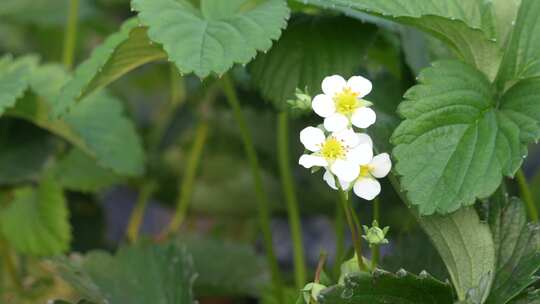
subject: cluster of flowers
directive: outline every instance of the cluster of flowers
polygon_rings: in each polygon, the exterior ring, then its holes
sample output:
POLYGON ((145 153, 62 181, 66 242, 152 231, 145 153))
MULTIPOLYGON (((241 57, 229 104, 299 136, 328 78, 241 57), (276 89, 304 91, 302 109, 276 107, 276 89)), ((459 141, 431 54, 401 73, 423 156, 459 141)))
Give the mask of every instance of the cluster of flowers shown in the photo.
POLYGON ((372 200, 381 192, 381 187, 377 179, 385 177, 391 169, 391 163, 390 156, 386 153, 379 154, 374 157, 373 148, 373 143, 368 134, 357 132, 354 128, 365 129, 376 122, 376 113, 369 107, 373 104, 363 98, 371 92, 373 84, 367 79, 360 76, 353 76, 347 81, 339 75, 334 75, 325 78, 322 83, 322 93, 314 97, 311 106, 315 113, 325 119, 324 123, 317 127, 307 127, 300 132, 300 140, 307 150, 305 154, 300 157, 299 164, 309 169, 323 167, 326 171, 323 178, 332 189, 348 191, 352 188, 356 195, 367 200, 372 200))

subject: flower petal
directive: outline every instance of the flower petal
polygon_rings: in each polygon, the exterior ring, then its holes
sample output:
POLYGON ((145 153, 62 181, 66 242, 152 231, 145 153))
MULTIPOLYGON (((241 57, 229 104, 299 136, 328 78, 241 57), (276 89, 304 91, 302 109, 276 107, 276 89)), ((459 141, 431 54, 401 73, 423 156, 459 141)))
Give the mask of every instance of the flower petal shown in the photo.
POLYGON ((299 164, 308 169, 314 166, 317 166, 324 167, 328 166, 328 163, 324 157, 313 155, 305 154, 301 156, 299 160, 299 164))
POLYGON ((369 143, 363 143, 358 145, 352 149, 347 153, 347 160, 348 160, 358 165, 363 165, 368 164, 372 161, 373 157, 373 149, 371 144, 369 143))
POLYGON ((361 76, 352 76, 347 82, 347 86, 352 89, 352 91, 359 94, 359 98, 362 98, 370 93, 372 89, 372 85, 371 81, 361 76))
POLYGON ((371 108, 367 107, 359 107, 353 114, 351 118, 351 121, 354 126, 361 128, 367 128, 373 124, 376 120, 376 114, 371 108))
POLYGON ((330 171, 326 170, 323 176, 323 180, 326 181, 326 182, 332 189, 337 190, 338 190, 337 186, 336 185, 335 178, 334 176, 330 171))
MULTIPOLYGON (((337 190, 338 190, 338 188, 336 184, 336 177, 329 171, 327 169, 323 176, 323 178, 332 189, 337 190)), ((342 180, 338 182, 340 184, 342 189, 344 190, 348 190, 350 186, 350 182, 346 182, 342 180)))
POLYGON ((353 190, 356 195, 366 200, 373 200, 381 191, 381 186, 379 182, 375 179, 371 178, 360 178, 354 183, 353 190))
POLYGON ((345 146, 352 147, 358 145, 359 139, 358 135, 356 134, 352 128, 347 128, 337 132, 333 133, 332 135, 337 139, 341 141, 345 146))
POLYGON ((376 155, 370 163, 372 169, 370 173, 375 177, 378 178, 382 178, 386 176, 390 172, 392 165, 390 157, 388 153, 382 153, 377 155, 376 155))
POLYGON ((338 159, 332 164, 331 168, 331 172, 337 176, 341 180, 345 182, 351 182, 357 178, 359 174, 360 170, 359 166, 354 162, 348 160, 344 160, 338 159))
POLYGON ((373 142, 371 138, 368 134, 364 133, 356 133, 358 137, 358 144, 367 144, 373 147, 373 142))
POLYGON ((303 129, 300 133, 300 139, 301 143, 305 146, 305 148, 313 152, 319 151, 326 138, 323 131, 321 129, 309 126, 303 129))
POLYGON ((336 132, 340 131, 344 129, 348 126, 349 122, 348 118, 342 114, 338 114, 336 113, 324 119, 324 125, 325 129, 331 132, 336 132))
POLYGON ((320 116, 324 118, 328 117, 335 113, 335 103, 331 97, 327 95, 323 94, 318 94, 320 95, 315 96, 312 102, 312 107, 315 113, 320 116))
POLYGON ((347 84, 345 80, 342 76, 337 75, 333 75, 325 78, 322 83, 322 89, 324 93, 330 97, 332 97, 337 93, 341 92, 347 84))

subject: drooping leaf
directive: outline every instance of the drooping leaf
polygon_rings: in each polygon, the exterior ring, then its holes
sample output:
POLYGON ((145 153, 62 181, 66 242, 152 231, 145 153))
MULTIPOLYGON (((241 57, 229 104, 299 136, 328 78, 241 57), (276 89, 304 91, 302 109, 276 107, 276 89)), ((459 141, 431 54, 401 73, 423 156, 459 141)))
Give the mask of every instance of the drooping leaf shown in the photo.
POLYGON ((318 299, 319 303, 324 304, 380 304, 384 303, 401 304, 425 304, 429 303, 438 304, 453 303, 453 299, 451 286, 435 279, 431 276, 424 272, 417 276, 403 270, 399 271, 395 274, 380 270, 376 270, 373 274, 363 273, 351 274, 347 276, 343 285, 339 285, 333 286, 322 291, 318 299))
POLYGON ((139 175, 143 172, 144 154, 140 141, 133 124, 123 115, 123 108, 120 102, 105 92, 100 92, 87 97, 85 101, 78 104, 61 120, 51 119, 51 109, 58 100, 60 89, 69 78, 62 68, 56 65, 42 65, 33 73, 31 81, 31 88, 39 97, 28 95, 15 106, 8 114, 25 119, 65 139, 89 155, 95 158, 100 166, 111 169, 117 174, 129 176, 139 175))
POLYGON ((362 62, 362 53, 370 46, 375 33, 376 27, 352 19, 340 17, 311 17, 302 15, 290 21, 287 29, 282 36, 269 52, 259 55, 248 67, 255 83, 262 92, 263 96, 269 99, 280 109, 285 109, 286 101, 293 97, 296 88, 305 89, 313 96, 321 91, 321 83, 325 76, 337 74, 349 77, 358 69, 362 62))
POLYGON ((139 12, 139 18, 143 24, 149 27, 148 36, 154 41, 162 44, 169 57, 177 66, 180 72, 185 73, 193 72, 202 79, 212 73, 220 75, 224 73, 232 67, 234 63, 247 64, 255 56, 257 51, 265 51, 271 47, 273 41, 279 37, 289 15, 289 10, 285 1, 281 0, 264 0, 260 1, 250 0, 201 0, 198 7, 188 0, 133 0, 131 4, 133 9, 139 12))
POLYGON ((473 207, 463 208, 451 214, 444 216, 437 215, 418 217, 419 222, 437 249, 448 270, 455 289, 460 300, 465 300, 468 291, 481 286, 488 275, 492 277, 495 267, 495 249, 491 233, 487 224, 481 222, 474 208, 473 207))
POLYGON ((50 176, 45 176, 37 188, 27 187, 16 189, 13 194, 13 198, 4 209, 0 210, 0 226, 3 236, 18 253, 39 256, 44 256, 60 254, 68 249, 70 244, 71 236, 68 211, 62 189, 56 181, 50 176))
POLYGON ((29 84, 30 77, 37 63, 37 58, 33 56, 22 57, 16 60, 15 60, 10 56, 8 55, 0 58, 0 116, 4 112, 6 108, 13 106, 18 98, 22 97, 29 84))
POLYGON ((37 180, 48 159, 55 152, 55 138, 46 132, 26 122, 12 119, 11 120, 3 119, 0 123, 0 184, 5 185, 11 185, 32 180, 37 180))
POLYGON ((147 63, 165 58, 166 56, 160 46, 151 42, 146 35, 146 28, 139 25, 138 20, 135 18, 127 20, 118 32, 113 34, 105 40, 105 42, 94 50, 91 56, 77 68, 72 79, 63 87, 59 97, 59 101, 54 104, 54 112, 56 116, 62 114, 80 100, 94 91, 104 87, 124 75, 136 68, 147 63))
POLYGON ((114 256, 104 252, 96 251, 89 253, 81 259, 74 259, 70 260, 62 259, 57 261, 61 276, 86 298, 98 304, 115 303, 146 304, 150 303, 171 304, 194 304, 192 286, 196 277, 191 256, 181 247, 174 244, 160 245, 141 244, 129 247, 121 247, 114 256))
POLYGON ((527 223, 527 218, 525 209, 523 203, 520 199, 514 197, 509 199, 501 192, 496 195, 490 202, 489 208, 489 221, 495 244, 497 257, 497 262, 495 278, 490 296, 487 303, 494 304, 506 304, 538 279, 533 275, 540 269, 540 226, 527 223))
MULTIPOLYGON (((540 54, 538 51, 540 48, 540 35, 537 34, 540 30, 540 2, 533 0, 521 0, 521 4, 515 24, 513 32, 511 33, 509 42, 506 48, 505 54, 498 77, 498 83, 501 88, 505 89, 514 84, 517 80, 540 76, 540 54)), ((510 4, 516 0, 511 0, 510 4)))
POLYGON ((118 183, 122 180, 119 176, 108 170, 101 167, 97 166, 96 161, 77 148, 71 150, 68 154, 61 159, 59 161, 54 168, 54 172, 57 179, 64 189, 75 191, 88 192, 94 192, 99 191, 118 183))
POLYGON ((256 297, 260 296, 264 288, 270 286, 270 280, 269 273, 263 258, 258 256, 252 248, 246 245, 210 239, 202 239, 199 237, 181 238, 179 243, 185 245, 187 250, 192 254, 195 268, 199 275, 195 283, 195 293, 199 296, 251 296, 256 297), (217 254, 220 258, 215 258, 217 254))
POLYGON ((421 1, 399 0, 376 1, 366 0, 297 0, 330 9, 341 11, 348 15, 354 16, 359 12, 367 13, 416 27, 434 35, 444 41, 456 52, 459 57, 475 66, 491 79, 495 76, 502 56, 496 41, 493 24, 491 3, 484 1, 454 0, 427 0, 421 1))
POLYGON ((434 63, 432 67, 424 70, 419 77, 420 84, 413 87, 405 95, 405 101, 399 106, 399 112, 405 119, 394 132, 391 140, 395 146, 394 156, 397 160, 396 171, 402 176, 401 182, 412 204, 417 206, 421 214, 426 215, 436 213, 445 214, 456 210, 461 207, 473 204, 476 198, 485 198, 492 194, 500 184, 503 175, 512 176, 519 167, 526 152, 526 145, 540 136, 540 104, 535 101, 535 94, 540 86, 540 82, 533 80, 514 86, 510 91, 499 97, 485 76, 474 68, 458 61, 444 61, 434 63))

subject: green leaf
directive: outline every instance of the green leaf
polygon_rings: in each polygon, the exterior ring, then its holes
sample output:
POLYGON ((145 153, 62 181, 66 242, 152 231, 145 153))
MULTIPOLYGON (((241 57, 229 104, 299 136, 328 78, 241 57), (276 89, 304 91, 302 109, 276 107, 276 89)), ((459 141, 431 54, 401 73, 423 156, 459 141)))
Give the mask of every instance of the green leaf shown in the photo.
POLYGON ((414 26, 435 36, 449 45, 459 57, 475 66, 486 74, 491 79, 495 77, 502 55, 496 42, 492 17, 492 10, 491 3, 487 1, 453 0, 427 0, 421 1, 399 0, 376 1, 368 0, 297 0, 322 7, 341 11, 354 17, 359 11, 395 21, 404 24, 414 26))
MULTIPOLYGON (((53 304, 72 304, 72 302, 70 302, 62 300, 56 300, 51 303, 53 304)), ((93 304, 95 303, 84 300, 81 300, 75 303, 78 304, 93 304)))
POLYGON ((135 246, 121 247, 115 256, 99 251, 91 252, 81 259, 68 260, 64 259, 57 260, 61 276, 86 298, 98 304, 115 303, 146 304, 150 303, 171 304, 190 304, 194 303, 192 288, 196 275, 194 271, 191 256, 182 248, 174 244, 160 245, 140 244, 135 246))
POLYGON ((399 271, 395 274, 380 270, 375 270, 374 274, 362 273, 351 274, 347 276, 343 285, 337 285, 326 289, 321 292, 318 300, 320 304, 376 304, 380 303, 405 304, 425 304, 429 303, 438 304, 453 303, 453 299, 451 286, 435 279, 431 276, 424 272, 417 276, 402 270, 399 271))
POLYGON ((57 163, 53 170, 57 179, 64 189, 75 191, 88 192, 97 192, 118 183, 122 181, 121 177, 108 170, 101 167, 97 166, 96 161, 85 154, 80 149, 73 149, 57 163))
POLYGON ((35 70, 31 80, 31 87, 40 97, 28 96, 17 103, 16 107, 8 113, 13 116, 25 119, 65 139, 89 155, 95 158, 100 166, 111 169, 120 175, 133 176, 143 174, 144 153, 133 123, 124 116, 122 104, 116 99, 105 92, 101 92, 88 96, 86 100, 76 105, 62 120, 52 119, 50 110, 58 100, 60 89, 69 78, 60 66, 54 65, 44 65, 35 70))
POLYGON ((291 20, 287 29, 268 53, 259 55, 248 67, 255 83, 265 97, 272 101, 279 109, 285 109, 286 101, 294 96, 296 87, 304 90, 307 86, 307 92, 312 95, 319 94, 322 80, 328 75, 339 74, 348 77, 352 76, 362 62, 362 54, 370 45, 375 35, 375 27, 350 18, 336 17, 318 17, 301 15, 291 20))
POLYGON ((538 50, 540 49, 540 35, 537 34, 540 32, 540 2, 533 0, 521 0, 521 4, 516 22, 508 44, 498 77, 498 84, 503 88, 507 88, 513 84, 517 80, 540 76, 540 54, 538 50))
POLYGON ((171 59, 182 73, 193 73, 202 78, 214 73, 219 75, 223 74, 232 67, 234 63, 246 64, 255 56, 257 51, 265 51, 271 47, 272 41, 279 37, 289 15, 289 8, 284 0, 201 0, 199 7, 194 6, 189 0, 131 0, 132 8, 139 12, 139 18, 143 24, 149 27, 148 34, 152 40, 161 44, 171 59))
POLYGON ((106 39, 104 43, 95 49, 89 59, 78 66, 73 78, 63 88, 58 101, 54 106, 54 111, 55 115, 61 115, 67 110, 86 96, 99 89, 106 86, 127 73, 144 64, 166 58, 166 55, 160 47, 149 40, 146 33, 147 29, 138 25, 138 19, 134 18, 124 22, 119 32, 113 34, 106 39))
POLYGON ((0 58, 0 115, 8 108, 14 105, 17 99, 23 95, 28 86, 30 77, 37 63, 37 58, 33 56, 22 57, 14 61, 11 56, 8 55, 0 58))
POLYGON ((489 222, 493 235, 497 256, 496 274, 491 294, 488 300, 489 304, 506 304, 538 279, 534 275, 540 268, 540 240, 539 225, 527 224, 526 213, 523 202, 519 199, 514 197, 509 199, 501 192, 490 202, 489 217, 489 222))
POLYGON ((540 304, 540 289, 536 289, 529 292, 527 292, 521 295, 517 298, 509 302, 511 304, 540 304))
POLYGON ((500 45, 505 45, 512 30, 516 20, 518 11, 522 0, 492 0, 493 6, 493 11, 494 23, 497 35, 497 40, 500 45))
POLYGON ((253 248, 247 245, 237 244, 220 240, 204 239, 195 236, 185 239, 180 239, 180 243, 186 246, 186 249, 193 255, 194 265, 199 275, 195 283, 195 293, 199 296, 211 296, 215 297, 224 296, 246 296, 259 297, 264 288, 270 285, 270 279, 268 269, 262 257, 257 256, 253 248))
POLYGON ((487 224, 481 222, 474 208, 470 207, 468 208, 463 208, 451 214, 444 216, 439 215, 419 217, 419 222, 437 249, 447 268, 459 299, 464 300, 468 291, 482 285, 486 277, 493 274, 495 266, 495 249, 491 233, 487 224))
POLYGON ((19 183, 38 179, 41 171, 49 158, 54 152, 56 147, 54 137, 47 132, 36 127, 26 122, 12 119, 10 120, 4 119, 0 121, 0 184, 5 185, 11 185, 19 183))
POLYGON ((37 188, 27 187, 16 189, 13 194, 13 198, 4 209, 0 210, 0 226, 3 236, 18 253, 39 256, 46 256, 59 254, 67 250, 69 247, 71 236, 68 211, 62 189, 58 183, 49 176, 46 176, 37 188))
POLYGON ((395 169, 402 176, 401 182, 412 204, 417 206, 422 215, 437 213, 444 214, 454 211, 463 206, 473 205, 476 198, 485 198, 492 194, 500 184, 503 175, 512 176, 519 167, 526 152, 526 145, 539 137, 540 105, 533 96, 540 86, 539 80, 523 82, 515 86, 502 97, 498 97, 488 80, 482 73, 463 63, 456 61, 435 62, 432 67, 424 70, 419 77, 420 84, 413 87, 405 95, 405 101, 399 106, 399 112, 405 119, 393 133, 392 142, 396 146, 393 152, 397 162, 395 169))

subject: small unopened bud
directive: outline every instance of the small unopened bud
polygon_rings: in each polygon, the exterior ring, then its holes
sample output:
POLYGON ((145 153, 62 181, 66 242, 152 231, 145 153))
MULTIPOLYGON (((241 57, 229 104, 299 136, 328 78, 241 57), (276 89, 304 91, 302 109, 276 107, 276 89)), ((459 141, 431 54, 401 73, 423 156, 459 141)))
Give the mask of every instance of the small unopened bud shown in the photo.
POLYGON ((292 115, 296 116, 300 116, 307 113, 311 112, 311 106, 312 98, 307 91, 307 87, 303 91, 297 87, 295 93, 295 98, 287 100, 287 105, 292 115))
POLYGON ((389 227, 384 227, 382 230, 378 225, 378 223, 375 219, 372 224, 372 227, 363 226, 365 233, 362 237, 368 242, 370 247, 388 243, 388 239, 387 241, 386 236, 389 230, 389 227))
POLYGON ((303 297, 306 304, 309 304, 314 302, 317 303, 317 299, 322 290, 323 290, 328 287, 324 285, 317 283, 308 283, 302 290, 303 297))

